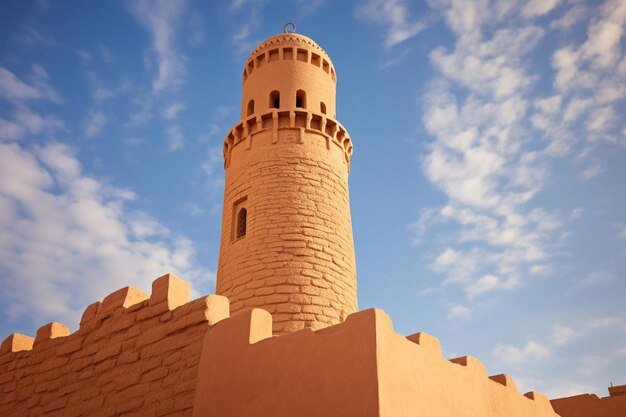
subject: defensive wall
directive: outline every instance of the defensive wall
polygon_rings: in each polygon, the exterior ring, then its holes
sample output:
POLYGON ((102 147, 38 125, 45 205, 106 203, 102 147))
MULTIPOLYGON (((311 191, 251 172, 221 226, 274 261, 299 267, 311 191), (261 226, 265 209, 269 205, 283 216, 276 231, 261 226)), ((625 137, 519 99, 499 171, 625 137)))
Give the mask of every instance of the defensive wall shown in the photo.
POLYGON ((423 416, 434 417, 469 416, 492 417, 556 417, 548 399, 535 391, 520 395, 511 378, 506 375, 488 376, 481 362, 470 356, 447 360, 443 357, 436 338, 422 332, 405 337, 394 332, 392 323, 382 310, 371 309, 352 314, 343 323, 315 331, 308 329, 273 338, 271 314, 261 309, 252 309, 220 322, 206 333, 199 368, 197 395, 193 416, 264 416, 339 417, 351 416, 368 417, 406 417, 423 416), (211 393, 203 397, 199 393, 211 393))
POLYGON ((609 387, 609 396, 601 398, 594 394, 585 394, 551 400, 552 405, 556 412, 562 417, 622 417, 626 416, 626 384, 621 386, 609 387))
POLYGON ((280 336, 272 336, 272 315, 261 309, 245 310, 229 319, 228 299, 212 295, 189 301, 189 284, 168 273, 154 281, 151 296, 131 287, 126 287, 89 306, 84 312, 79 329, 71 334, 63 324, 53 323, 40 327, 35 338, 14 334, 4 340, 0 353, 0 416, 98 416, 181 416, 208 417, 250 416, 399 417, 407 416, 556 417, 550 403, 543 395, 533 392, 519 395, 511 378, 505 375, 488 376, 482 364, 475 358, 465 357, 447 360, 442 356, 437 339, 422 332, 405 337, 394 332, 391 321, 381 310, 371 309, 352 314, 342 323, 315 331, 307 329, 280 336))
POLYGON ((0 349, 0 417, 60 416, 64 417, 85 416, 97 417, 114 416, 180 416, 191 415, 194 400, 198 364, 203 340, 207 327, 229 316, 228 299, 213 295, 190 301, 190 284, 168 273, 154 281, 150 297, 134 287, 126 287, 87 307, 80 322, 80 328, 71 334, 65 325, 58 323, 51 323, 39 328, 35 338, 14 334, 5 339, 0 349))

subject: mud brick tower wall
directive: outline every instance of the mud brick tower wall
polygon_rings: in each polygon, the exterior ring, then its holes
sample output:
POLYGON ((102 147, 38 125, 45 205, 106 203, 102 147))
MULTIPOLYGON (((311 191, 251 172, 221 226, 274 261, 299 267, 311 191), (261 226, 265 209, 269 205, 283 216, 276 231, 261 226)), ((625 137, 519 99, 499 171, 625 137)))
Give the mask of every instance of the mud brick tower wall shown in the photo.
POLYGON ((306 328, 315 329, 343 322, 348 314, 357 311, 355 260, 348 190, 348 177, 352 143, 346 131, 335 118, 336 73, 330 58, 316 43, 307 37, 291 32, 269 38, 253 51, 244 67, 241 119, 228 133, 223 148, 226 178, 216 293, 230 298, 232 314, 258 306, 273 314, 273 334, 283 334, 306 328))

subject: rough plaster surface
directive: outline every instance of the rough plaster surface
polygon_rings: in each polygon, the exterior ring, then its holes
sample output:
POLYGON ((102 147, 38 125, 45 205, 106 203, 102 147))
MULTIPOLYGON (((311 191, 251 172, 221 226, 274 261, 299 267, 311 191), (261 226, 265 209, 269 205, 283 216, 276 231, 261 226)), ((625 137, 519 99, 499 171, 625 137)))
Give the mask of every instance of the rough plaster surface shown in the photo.
POLYGON ((565 398, 555 399, 551 401, 554 409, 561 417, 622 417, 626 416, 626 393, 619 395, 600 398, 594 394, 584 394, 565 398))
POLYGON ((132 287, 126 287, 89 306, 85 311, 78 331, 69 335, 68 328, 59 323, 51 323, 40 328, 35 339, 22 335, 14 334, 5 339, 0 350, 0 417, 57 416, 67 417, 82 416, 182 416, 191 414, 194 400, 198 364, 204 333, 209 326, 228 316, 228 301, 223 297, 212 295, 189 302, 189 283, 168 274, 154 281, 151 297, 132 287))
POLYGON ((283 334, 306 328, 318 328, 342 322, 348 314, 357 311, 355 262, 348 188, 349 158, 352 152, 352 143, 345 129, 333 117, 335 106, 335 73, 329 58, 312 40, 300 35, 279 35, 268 40, 253 52, 244 73, 242 120, 228 133, 224 145, 226 177, 221 241, 216 293, 230 298, 232 313, 257 307, 270 311, 274 319, 274 334, 283 334), (237 239, 237 214, 242 207, 247 211, 247 234, 237 239), (272 91, 280 92, 280 109, 270 108, 272 91), (296 97, 298 89, 306 93, 306 99, 296 108, 296 97), (255 100, 254 110, 247 116, 249 100, 255 100), (322 101, 326 107, 326 115, 320 111, 322 101))
POLYGON ((535 391, 521 396, 510 377, 503 375, 488 377, 483 365, 476 358, 466 357, 448 360, 442 357, 437 339, 422 332, 406 338, 394 332, 390 319, 380 310, 372 309, 353 314, 343 323, 314 332, 308 329, 278 337, 272 337, 271 316, 262 309, 243 312, 219 323, 207 332, 200 361, 194 417, 211 416, 309 416, 410 417, 417 416, 440 417, 462 416, 489 417, 556 417, 548 399, 535 391))

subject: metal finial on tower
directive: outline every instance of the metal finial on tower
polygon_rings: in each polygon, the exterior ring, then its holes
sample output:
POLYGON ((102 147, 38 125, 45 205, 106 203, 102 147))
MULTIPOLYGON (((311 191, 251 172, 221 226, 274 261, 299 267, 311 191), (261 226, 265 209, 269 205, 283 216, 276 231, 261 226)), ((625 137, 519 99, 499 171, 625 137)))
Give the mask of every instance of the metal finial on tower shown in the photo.
POLYGON ((296 26, 294 23, 290 22, 289 22, 285 24, 283 29, 284 31, 284 33, 295 33, 296 31, 296 26))

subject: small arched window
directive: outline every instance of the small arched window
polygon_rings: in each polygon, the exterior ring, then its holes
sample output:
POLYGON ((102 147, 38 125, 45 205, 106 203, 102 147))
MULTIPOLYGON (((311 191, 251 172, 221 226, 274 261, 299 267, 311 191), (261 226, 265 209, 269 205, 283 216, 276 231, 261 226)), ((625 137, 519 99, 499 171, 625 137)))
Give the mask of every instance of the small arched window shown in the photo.
POLYGON ((247 116, 249 116, 253 114, 254 112, 254 107, 255 105, 254 100, 250 100, 248 103, 247 108, 247 116))
POLYGON ((321 113, 326 114, 326 106, 324 102, 320 102, 320 107, 321 113))
POLYGON ((279 91, 275 90, 270 93, 269 102, 269 107, 272 108, 279 109, 280 107, 280 95, 279 91))
POLYGON ((297 90, 296 95, 296 107, 299 108, 306 108, 306 92, 303 90, 297 90))
POLYGON ((237 216, 236 238, 238 239, 243 237, 246 235, 247 221, 247 211, 245 208, 241 208, 237 216))

